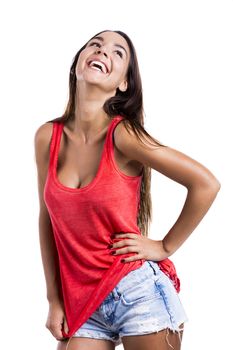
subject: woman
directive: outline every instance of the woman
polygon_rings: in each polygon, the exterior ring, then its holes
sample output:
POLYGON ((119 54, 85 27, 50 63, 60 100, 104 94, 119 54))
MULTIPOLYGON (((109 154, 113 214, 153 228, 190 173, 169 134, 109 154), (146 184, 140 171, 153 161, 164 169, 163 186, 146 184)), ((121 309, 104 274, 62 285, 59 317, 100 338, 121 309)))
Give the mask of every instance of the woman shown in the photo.
POLYGON ((64 115, 41 125, 35 133, 35 153, 38 172, 38 187, 40 204, 39 225, 41 252, 46 281, 49 310, 46 326, 58 341, 57 350, 94 349, 109 350, 122 343, 125 350, 168 349, 180 349, 184 323, 187 317, 179 298, 179 281, 173 264, 168 258, 184 243, 206 213, 217 195, 220 185, 212 173, 201 164, 180 152, 162 144, 144 130, 141 80, 134 46, 128 36, 120 31, 105 30, 92 37, 76 54, 70 70, 70 96, 64 115), (187 188, 187 197, 178 219, 162 240, 148 239, 148 228, 151 217, 151 204, 150 189, 151 167, 187 188))

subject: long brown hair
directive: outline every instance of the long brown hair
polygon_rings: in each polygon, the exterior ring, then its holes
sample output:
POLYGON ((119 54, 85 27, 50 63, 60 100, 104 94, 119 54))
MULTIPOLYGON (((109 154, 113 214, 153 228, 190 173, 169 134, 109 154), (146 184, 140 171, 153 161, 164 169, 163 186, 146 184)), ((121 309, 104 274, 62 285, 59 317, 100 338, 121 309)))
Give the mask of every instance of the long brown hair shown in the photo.
MULTIPOLYGON (((48 121, 49 122, 64 122, 71 119, 74 119, 75 115, 76 76, 75 71, 76 65, 81 51, 86 48, 88 42, 96 36, 104 32, 115 32, 122 36, 127 41, 130 51, 130 59, 127 72, 127 90, 123 92, 117 88, 115 95, 104 102, 103 109, 111 119, 118 114, 124 117, 123 122, 128 132, 130 128, 134 133, 139 141, 143 143, 142 139, 148 141, 148 137, 151 140, 153 145, 160 146, 165 146, 150 135, 147 132, 144 128, 144 114, 143 105, 142 86, 137 57, 135 48, 130 38, 123 31, 104 30, 96 34, 82 46, 73 59, 69 75, 69 99, 65 111, 61 117, 48 121)), ((148 232, 152 218, 151 183, 151 168, 144 165, 142 171, 142 178, 140 192, 140 201, 138 210, 137 223, 141 233, 145 236, 148 236, 148 232)))

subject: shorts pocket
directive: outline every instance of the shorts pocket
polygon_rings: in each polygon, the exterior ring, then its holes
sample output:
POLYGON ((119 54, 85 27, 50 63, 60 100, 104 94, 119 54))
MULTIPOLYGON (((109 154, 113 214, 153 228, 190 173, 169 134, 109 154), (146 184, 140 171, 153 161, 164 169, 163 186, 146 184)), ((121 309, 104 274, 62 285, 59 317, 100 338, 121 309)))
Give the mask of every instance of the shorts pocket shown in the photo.
POLYGON ((133 285, 126 291, 121 294, 122 302, 125 305, 132 305, 148 301, 149 300, 153 300, 157 299, 161 297, 160 291, 156 283, 157 278, 158 277, 154 276, 152 277, 147 279, 142 283, 133 285))

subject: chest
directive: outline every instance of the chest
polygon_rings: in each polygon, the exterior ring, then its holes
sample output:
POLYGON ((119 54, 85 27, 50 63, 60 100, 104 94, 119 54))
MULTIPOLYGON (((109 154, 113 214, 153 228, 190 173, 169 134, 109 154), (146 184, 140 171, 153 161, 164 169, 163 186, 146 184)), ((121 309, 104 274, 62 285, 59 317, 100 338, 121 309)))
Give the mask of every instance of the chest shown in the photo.
MULTIPOLYGON (((72 140, 62 133, 58 155, 57 168, 57 179, 64 185, 71 188, 81 188, 90 184, 95 178, 98 172, 104 147, 105 137, 104 135, 98 140, 92 143, 84 144, 77 140, 72 140)), ((142 167, 140 163, 134 160, 127 159, 114 145, 113 152, 116 165, 123 174, 130 176, 137 176, 140 174, 142 167)))

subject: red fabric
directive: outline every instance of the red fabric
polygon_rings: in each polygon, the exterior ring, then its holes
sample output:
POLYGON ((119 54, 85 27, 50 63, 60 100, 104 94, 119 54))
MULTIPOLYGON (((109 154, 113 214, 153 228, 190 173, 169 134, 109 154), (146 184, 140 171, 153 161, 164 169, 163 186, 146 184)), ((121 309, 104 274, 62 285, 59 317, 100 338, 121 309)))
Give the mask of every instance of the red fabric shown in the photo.
MULTIPOLYGON (((50 162, 44 190, 44 199, 49 213, 58 254, 61 280, 61 290, 69 332, 62 331, 64 337, 71 337, 101 304, 105 298, 123 277, 131 271, 141 267, 145 259, 127 263, 121 263, 122 258, 131 256, 136 253, 121 254, 117 256, 110 255, 108 245, 113 243, 111 235, 117 232, 133 232, 137 234, 141 234, 137 224, 137 216, 140 194, 140 188, 142 176, 128 176, 122 173, 115 163, 113 149, 113 131, 115 127, 124 117, 117 115, 110 121, 102 153, 98 171, 93 181, 89 184, 80 189, 70 188, 59 182, 56 170, 61 137, 64 124, 60 122, 53 122, 53 131, 50 146, 50 162)), ((167 259, 166 263, 159 262, 160 266, 167 269, 173 279, 175 275, 171 262, 167 259)))
POLYGON ((170 259, 166 258, 168 259, 161 260, 163 261, 158 261, 157 263, 162 271, 170 278, 175 288, 178 293, 180 292, 180 280, 177 275, 175 267, 173 263, 170 259))

